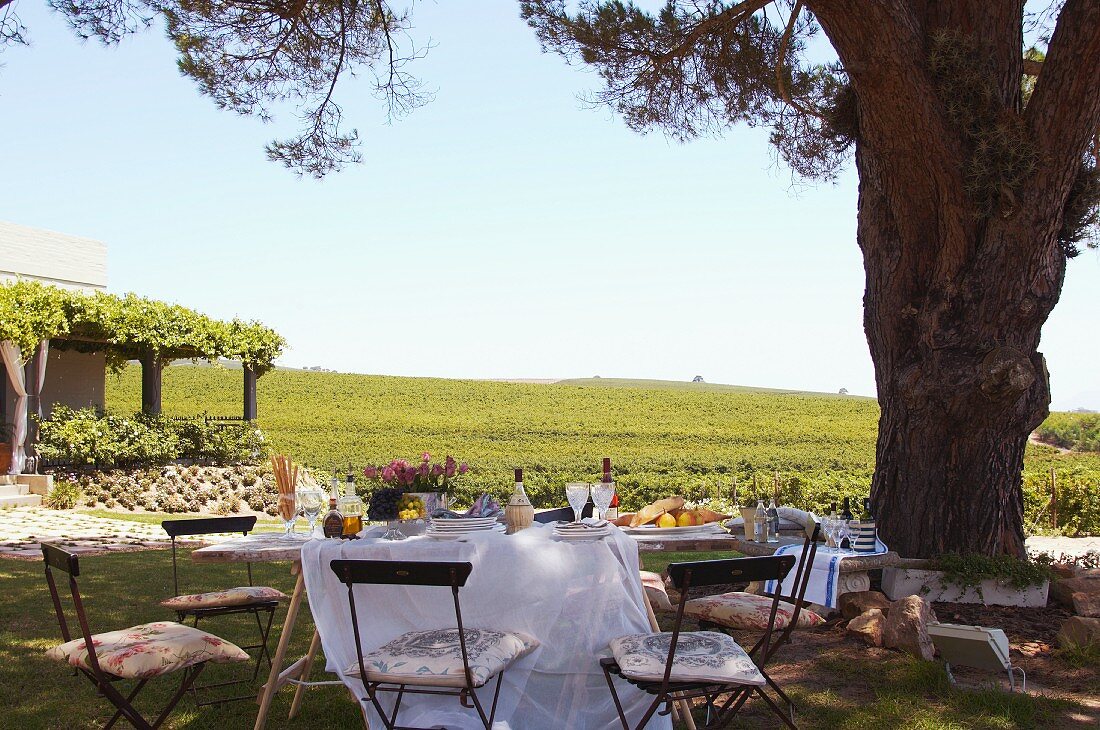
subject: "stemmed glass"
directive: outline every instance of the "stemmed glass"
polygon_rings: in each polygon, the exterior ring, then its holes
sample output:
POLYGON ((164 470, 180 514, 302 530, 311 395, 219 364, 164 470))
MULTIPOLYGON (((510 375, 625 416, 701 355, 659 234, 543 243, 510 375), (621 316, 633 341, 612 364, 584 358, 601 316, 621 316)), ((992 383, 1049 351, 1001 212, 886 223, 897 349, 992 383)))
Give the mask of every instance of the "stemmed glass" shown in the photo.
POLYGON ((588 500, 590 488, 588 483, 566 483, 566 497, 575 514, 575 518, 574 522, 580 522, 583 509, 588 500))
POLYGON ((604 482, 600 481, 592 485, 591 489, 592 499, 599 513, 599 517, 603 518, 610 506, 615 494, 615 486, 614 482, 604 482))
MULTIPOLYGON (((842 549, 842 544, 845 538, 850 538, 852 534, 849 525, 847 521, 841 518, 836 521, 836 525, 834 529, 835 541, 838 549, 842 549)), ((849 546, 849 550, 852 550, 852 544, 850 541, 849 546)))
POLYGON ((324 503, 325 494, 319 488, 310 486, 300 490, 297 493, 298 504, 307 519, 309 523, 309 535, 313 536, 317 519, 324 503))

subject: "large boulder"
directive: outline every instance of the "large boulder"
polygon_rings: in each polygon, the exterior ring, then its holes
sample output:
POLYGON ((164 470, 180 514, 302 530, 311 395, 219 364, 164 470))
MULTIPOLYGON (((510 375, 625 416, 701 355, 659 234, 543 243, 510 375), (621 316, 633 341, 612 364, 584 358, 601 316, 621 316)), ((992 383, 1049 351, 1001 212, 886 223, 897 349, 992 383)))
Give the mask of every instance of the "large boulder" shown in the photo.
POLYGON ((1100 618, 1100 593, 1089 593, 1077 592, 1072 594, 1072 603, 1074 611, 1078 616, 1087 617, 1100 618))
POLYGON ((872 608, 851 619, 847 625, 847 631, 855 635, 869 645, 877 647, 883 646, 883 635, 887 617, 881 608, 872 608))
POLYGON ((1064 648, 1072 646, 1087 646, 1093 644, 1100 644, 1100 618, 1074 616, 1067 619, 1060 628, 1056 638, 1058 645, 1064 648))
POLYGON ((1073 606, 1073 594, 1077 593, 1096 594, 1100 593, 1100 570, 1089 570, 1073 578, 1057 580, 1050 585, 1050 594, 1053 599, 1062 604, 1068 606, 1073 606))
POLYGON ((876 591, 860 591, 858 592, 846 593, 839 595, 838 606, 845 620, 851 620, 872 609, 880 609, 883 614, 887 614, 892 603, 883 593, 876 591))
POLYGON ((893 603, 887 615, 883 631, 883 645, 889 648, 894 648, 927 660, 934 659, 934 646, 927 630, 927 623, 934 615, 929 604, 923 597, 914 595, 905 597, 893 603))

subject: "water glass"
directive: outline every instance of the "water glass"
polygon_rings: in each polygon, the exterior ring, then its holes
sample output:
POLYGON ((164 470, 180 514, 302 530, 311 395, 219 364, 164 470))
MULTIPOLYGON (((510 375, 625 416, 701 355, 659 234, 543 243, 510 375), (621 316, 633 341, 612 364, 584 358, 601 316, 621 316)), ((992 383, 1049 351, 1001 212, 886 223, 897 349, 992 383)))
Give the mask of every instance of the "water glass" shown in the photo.
POLYGON ((309 523, 309 533, 311 537, 314 532, 317 519, 324 503, 325 497, 324 492, 315 487, 308 487, 297 492, 297 501, 309 523))
POLYGON ((603 517, 606 512, 609 508, 615 493, 615 486, 614 482, 599 482, 591 486, 592 500, 599 512, 599 517, 603 517))
POLYGON ((588 500, 590 488, 588 483, 568 483, 566 486, 566 497, 575 514, 575 522, 580 522, 583 509, 588 500))
MULTIPOLYGON (((834 530, 836 544, 838 549, 842 549, 842 544, 845 538, 849 538, 851 534, 847 520, 839 519, 836 523, 834 530)), ((851 550, 851 542, 849 548, 851 550)))
POLYGON ((284 538, 294 539, 294 526, 297 516, 297 505, 294 491, 293 492, 280 493, 278 499, 278 512, 284 523, 284 538))

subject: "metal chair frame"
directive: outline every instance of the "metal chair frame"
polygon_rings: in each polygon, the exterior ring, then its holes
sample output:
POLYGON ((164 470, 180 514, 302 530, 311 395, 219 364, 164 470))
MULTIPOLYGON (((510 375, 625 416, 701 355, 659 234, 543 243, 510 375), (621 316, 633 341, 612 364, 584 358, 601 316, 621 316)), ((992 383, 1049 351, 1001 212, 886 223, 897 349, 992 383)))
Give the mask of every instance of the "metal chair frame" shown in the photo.
MULTIPOLYGON (((241 605, 178 609, 176 611, 178 622, 185 623, 187 616, 193 616, 193 625, 196 629, 200 619, 224 615, 251 614, 255 619, 260 639, 260 643, 239 647, 246 651, 260 649, 256 658, 251 680, 239 679, 194 686, 192 690, 196 707, 253 699, 255 695, 249 694, 203 701, 199 699, 199 692, 216 688, 255 682, 265 658, 269 667, 272 661, 268 647, 268 640, 275 612, 279 604, 279 600, 264 600, 241 605), (261 613, 267 613, 266 622, 261 618, 261 613)), ((180 596, 178 574, 177 549, 177 537, 239 532, 243 535, 248 535, 254 527, 257 518, 253 516, 233 516, 161 521, 162 528, 169 534, 171 540, 174 595, 180 596)), ((250 561, 246 564, 249 587, 253 585, 252 567, 250 561)))
POLYGON ((90 668, 76 667, 76 671, 88 679, 97 689, 117 710, 104 726, 104 730, 109 730, 120 718, 124 718, 139 730, 154 730, 162 724, 205 667, 205 661, 183 669, 180 686, 151 723, 134 707, 133 702, 147 683, 148 679, 137 680, 130 692, 124 696, 112 683, 126 679, 107 672, 100 666, 76 579, 80 574, 79 560, 76 555, 54 545, 43 543, 42 547, 47 583, 64 642, 72 641, 72 637, 53 572, 55 568, 67 574, 73 609, 88 653, 87 662, 90 668))
POLYGON ((760 686, 705 681, 677 682, 672 680, 676 648, 681 630, 689 589, 693 586, 703 586, 748 581, 782 580, 796 564, 794 556, 784 555, 676 563, 668 565, 669 574, 680 595, 662 681, 638 680, 625 676, 614 658, 602 659, 600 663, 623 728, 629 730, 631 726, 625 715, 612 676, 617 675, 654 697, 642 718, 634 727, 638 730, 644 727, 663 704, 662 717, 672 712, 673 702, 701 698, 705 700, 708 716, 707 728, 719 728, 727 726, 750 696, 759 696, 788 727, 798 730, 793 721, 793 703, 764 672, 764 666, 773 652, 774 625, 779 603, 778 593, 773 596, 768 625, 761 640, 750 654, 765 678, 767 687, 771 687, 788 706, 787 714, 760 686), (719 704, 720 697, 727 694, 727 698, 719 704))
POLYGON ((507 668, 497 674, 491 707, 487 716, 474 684, 469 663, 458 590, 464 586, 473 568, 470 562, 436 562, 369 560, 338 560, 331 560, 330 567, 337 576, 348 588, 348 598, 360 676, 367 695, 387 730, 416 730, 395 724, 404 694, 417 694, 457 696, 461 705, 467 709, 475 709, 486 730, 491 729, 495 716, 502 678, 507 668), (357 584, 451 587, 465 678, 465 686, 457 689, 439 687, 428 689, 391 682, 373 682, 368 680, 363 658, 364 654, 360 636, 354 589, 357 584), (396 692, 397 696, 392 712, 387 715, 379 700, 380 692, 396 692))

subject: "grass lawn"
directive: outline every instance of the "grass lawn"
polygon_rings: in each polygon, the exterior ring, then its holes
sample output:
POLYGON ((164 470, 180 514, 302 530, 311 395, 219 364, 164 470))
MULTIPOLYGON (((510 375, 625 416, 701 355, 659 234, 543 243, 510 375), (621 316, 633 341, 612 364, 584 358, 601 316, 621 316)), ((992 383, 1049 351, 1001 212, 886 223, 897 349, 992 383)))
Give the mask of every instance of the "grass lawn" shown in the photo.
MULTIPOLYGON (((797 699, 803 728, 907 728, 954 730, 958 728, 1065 728, 1089 726, 1074 722, 1081 709, 1067 701, 989 691, 972 692, 953 689, 947 683, 941 667, 880 650, 872 654, 853 650, 852 642, 833 630, 825 650, 800 651, 796 641, 790 653, 797 663, 776 662, 773 672, 797 699)), ((49 604, 41 562, 0 560, 0 702, 4 706, 3 726, 22 729, 99 727, 109 717, 108 704, 96 698, 90 683, 44 657, 43 652, 58 641, 58 628, 49 604)), ((171 593, 170 553, 165 550, 82 558, 80 582, 93 631, 115 629, 143 622, 174 618, 156 603, 171 593)), ((294 722, 285 719, 292 693, 286 690, 277 695, 269 724, 271 728, 361 727, 358 713, 342 688, 311 689, 302 714, 294 722)), ((166 725, 172 728, 251 728, 257 707, 251 701, 198 709, 186 698, 166 725)), ((236 585, 243 579, 243 566, 228 565, 193 566, 185 560, 182 578, 184 589, 236 585)), ((238 643, 250 643, 255 628, 231 617, 210 620, 215 632, 238 643)), ((255 565, 256 581, 290 592, 293 586, 286 564, 255 565)), ((648 553, 644 557, 645 568, 660 571, 669 561, 715 557, 705 553, 648 553)), ((308 610, 302 613, 290 652, 294 657, 305 653, 312 628, 308 610)), ((173 688, 175 679, 149 684, 142 707, 159 706, 173 688)), ((753 707, 734 728, 778 727, 753 707)), ((229 668, 211 666, 203 677, 209 682, 229 668)))

